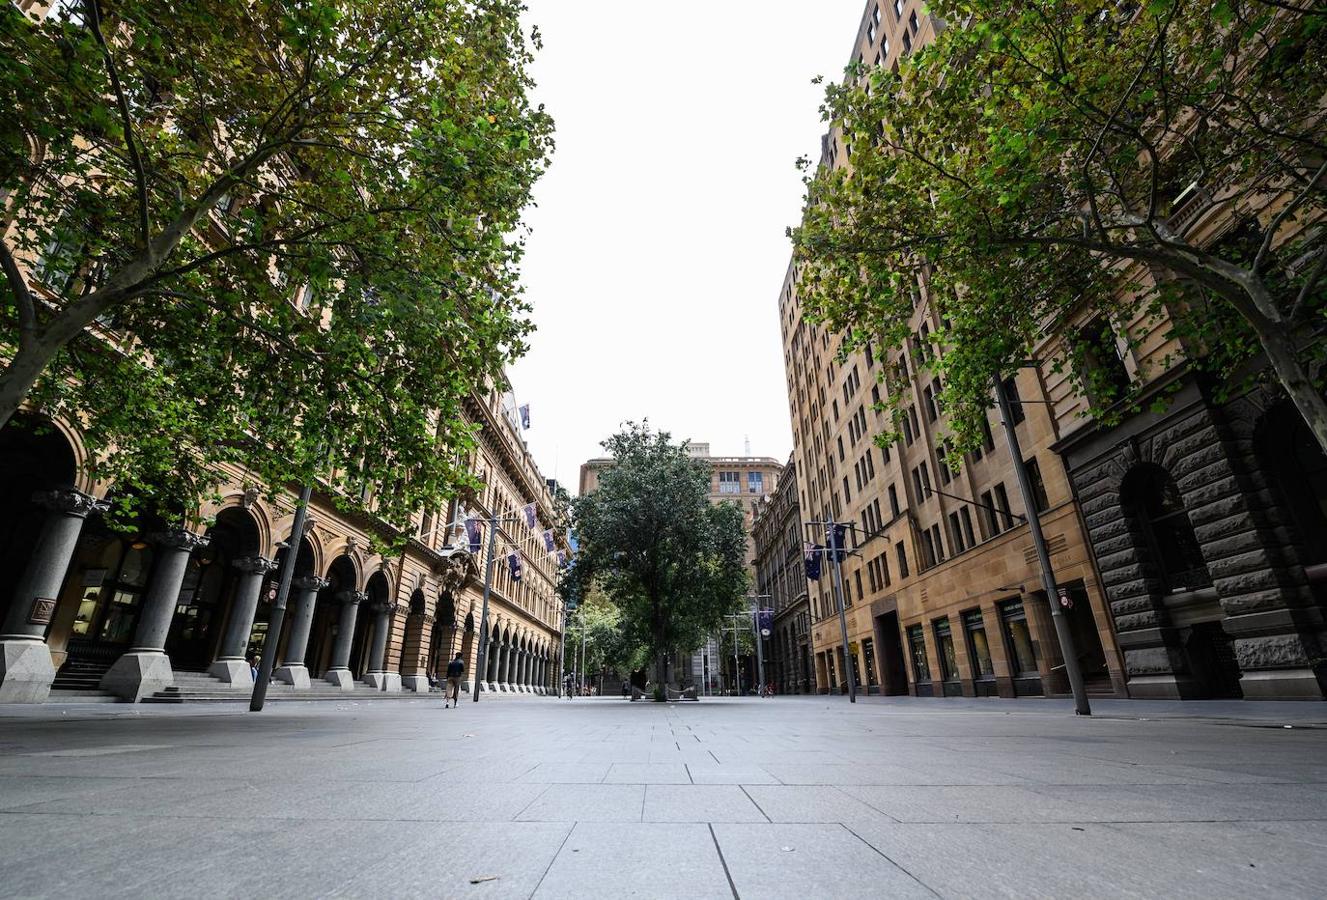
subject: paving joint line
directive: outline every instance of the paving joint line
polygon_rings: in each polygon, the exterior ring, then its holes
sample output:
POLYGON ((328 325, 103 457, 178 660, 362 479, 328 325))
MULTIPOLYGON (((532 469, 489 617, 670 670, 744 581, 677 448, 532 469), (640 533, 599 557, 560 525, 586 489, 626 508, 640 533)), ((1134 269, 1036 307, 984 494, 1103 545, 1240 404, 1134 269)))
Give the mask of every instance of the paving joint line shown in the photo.
POLYGON ((553 855, 530 895, 532 899, 538 891, 550 870, 563 850, 571 835, 574 831, 577 823, 572 823, 557 850, 553 855))
POLYGON ((713 827, 713 823, 706 823, 730 889, 734 900, 740 900, 740 896, 727 863, 713 827))
POLYGON ((882 858, 909 877, 930 894, 937 897, 942 896, 905 867, 901 865, 860 835, 845 823, 840 822, 838 824, 882 858))
POLYGON ((747 797, 748 799, 766 819, 769 824, 774 824, 771 817, 767 814, 756 800, 750 794, 745 785, 738 784, 738 786, 747 797))

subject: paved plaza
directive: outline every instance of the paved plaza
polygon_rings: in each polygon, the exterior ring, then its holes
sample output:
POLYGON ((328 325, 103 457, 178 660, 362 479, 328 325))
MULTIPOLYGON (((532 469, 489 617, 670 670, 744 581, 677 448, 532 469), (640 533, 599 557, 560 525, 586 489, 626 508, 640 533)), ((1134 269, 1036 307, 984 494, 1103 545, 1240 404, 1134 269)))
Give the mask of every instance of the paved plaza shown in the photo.
POLYGON ((938 701, 823 698, 720 700, 665 705, 607 700, 502 699, 445 710, 437 700, 271 704, 261 715, 240 704, 152 707, 118 705, 0 708, 0 895, 7 897, 635 897, 658 898, 865 897, 1322 897, 1327 888, 1327 709, 1321 704, 1224 704, 1098 703, 1093 719, 1074 719, 1060 701, 938 701))

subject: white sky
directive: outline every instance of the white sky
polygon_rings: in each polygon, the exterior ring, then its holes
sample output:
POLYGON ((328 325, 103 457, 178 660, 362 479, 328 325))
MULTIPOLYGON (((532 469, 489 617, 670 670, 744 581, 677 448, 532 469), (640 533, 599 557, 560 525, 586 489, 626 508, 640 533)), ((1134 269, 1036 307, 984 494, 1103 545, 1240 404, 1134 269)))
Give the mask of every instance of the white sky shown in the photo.
POLYGON ((599 444, 625 421, 645 419, 680 438, 711 442, 714 455, 741 454, 748 435, 752 453, 786 459, 791 442, 777 303, 791 248, 784 232, 799 216, 802 187, 794 162, 802 154, 818 160, 822 88, 809 83, 816 74, 837 79, 849 59, 864 0, 528 0, 527 22, 539 26, 545 43, 532 71, 539 85, 535 96, 555 117, 557 150, 526 219, 534 230, 522 271, 537 327, 530 353, 510 371, 518 403, 531 405, 532 428, 525 435, 540 468, 575 492, 581 462, 602 454, 599 444))

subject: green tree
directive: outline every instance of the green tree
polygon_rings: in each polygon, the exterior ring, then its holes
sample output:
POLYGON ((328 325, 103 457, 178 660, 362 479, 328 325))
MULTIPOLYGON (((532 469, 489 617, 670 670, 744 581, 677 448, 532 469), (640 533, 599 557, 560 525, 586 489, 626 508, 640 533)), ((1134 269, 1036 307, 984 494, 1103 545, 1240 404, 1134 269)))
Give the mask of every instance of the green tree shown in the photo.
MULTIPOLYGON (((1152 0, 1140 5, 1104 0, 936 0, 928 5, 950 25, 934 43, 904 62, 899 70, 853 68, 846 82, 828 87, 825 114, 840 129, 849 164, 810 175, 804 223, 794 232, 802 295, 813 317, 849 334, 851 347, 871 341, 903 346, 919 277, 926 277, 947 328, 937 336, 947 402, 965 447, 975 443, 994 377, 1015 367, 1045 333, 1067 332, 1083 309, 1101 310, 1121 333, 1140 310, 1167 316, 1187 355, 1233 389, 1259 353, 1327 450, 1327 403, 1311 372, 1322 351, 1327 230, 1321 227, 1327 193, 1327 138, 1322 103, 1327 74, 1327 12, 1321 4, 1239 0, 1152 0), (1224 219, 1230 227, 1214 236, 1200 222, 1224 219)), ((1072 367, 1098 412, 1130 398, 1072 367)), ((1066 366, 1093 349, 1081 339, 1057 363, 1066 366)))
POLYGON ((593 585, 573 617, 568 639, 579 655, 582 627, 585 633, 585 673, 588 679, 607 669, 612 669, 625 673, 633 671, 649 663, 643 647, 629 639, 623 627, 623 615, 615 602, 597 585, 593 585))
POLYGON ((630 646, 642 646, 656 662, 657 684, 664 684, 667 653, 692 650, 721 625, 723 616, 738 611, 749 582, 744 565, 746 542, 742 512, 735 504, 711 505, 708 499, 710 476, 707 466, 689 457, 683 444, 674 444, 667 433, 654 433, 646 425, 631 425, 602 444, 615 463, 603 473, 596 491, 577 498, 573 505, 574 523, 580 546, 567 589, 575 591, 597 582, 620 608, 623 639, 630 646))
POLYGON ((0 330, 0 426, 25 404, 82 422, 100 474, 167 506, 188 508, 209 490, 221 461, 244 466, 270 488, 319 476, 336 492, 396 523, 468 482, 465 460, 474 438, 460 418, 463 398, 501 376, 504 363, 523 352, 530 327, 516 277, 523 246, 519 218, 551 147, 551 120, 528 102, 530 48, 519 25, 519 1, 373 0, 82 0, 45 19, 0 3, 0 232, 5 291, 0 330))

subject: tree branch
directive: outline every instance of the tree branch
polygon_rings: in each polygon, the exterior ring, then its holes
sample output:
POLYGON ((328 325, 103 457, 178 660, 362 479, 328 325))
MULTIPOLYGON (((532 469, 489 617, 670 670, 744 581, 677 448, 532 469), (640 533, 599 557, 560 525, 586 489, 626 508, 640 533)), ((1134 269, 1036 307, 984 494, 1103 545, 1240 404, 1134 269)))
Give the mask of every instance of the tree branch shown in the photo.
POLYGON ((34 335, 37 327, 35 302, 23 275, 19 270, 6 240, 0 240, 0 265, 3 269, 15 301, 19 324, 19 348, 27 347, 34 335))
POLYGON ((84 0, 89 29, 93 35, 101 51, 114 95, 121 120, 126 145, 134 174, 138 207, 140 242, 146 248, 150 235, 150 224, 147 176, 134 134, 132 119, 127 101, 113 56, 102 32, 98 0, 84 0))
POLYGON ((1270 251, 1275 236, 1279 229, 1314 191, 1317 185, 1327 174, 1327 162, 1323 162, 1304 189, 1289 203, 1277 215, 1268 225, 1261 245, 1252 264, 1253 271, 1259 271, 1267 255, 1270 251))

